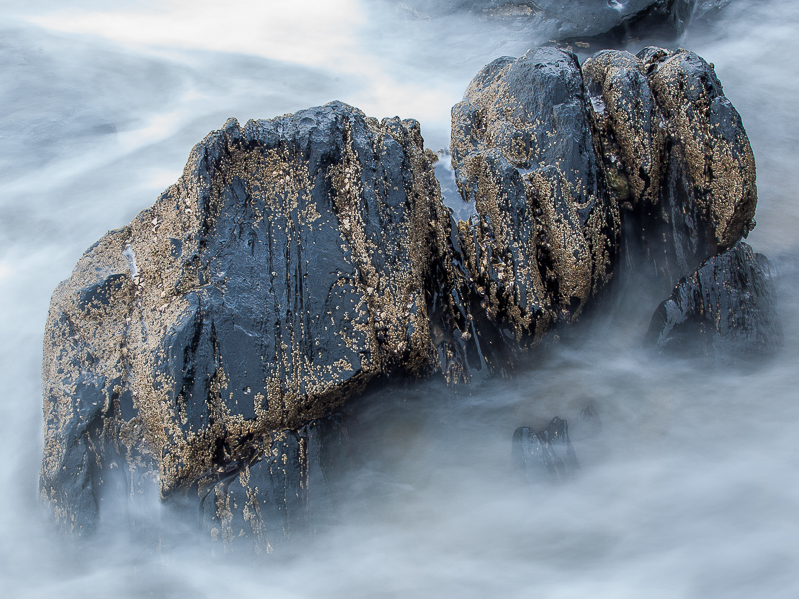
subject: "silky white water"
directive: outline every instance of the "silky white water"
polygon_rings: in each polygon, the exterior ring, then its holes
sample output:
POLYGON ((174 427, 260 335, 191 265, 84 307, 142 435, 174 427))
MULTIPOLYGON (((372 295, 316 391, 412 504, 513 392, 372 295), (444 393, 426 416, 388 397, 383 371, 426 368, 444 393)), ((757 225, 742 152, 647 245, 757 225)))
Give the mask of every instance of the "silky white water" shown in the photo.
POLYGON ((726 93, 743 118, 757 160, 759 197, 756 227, 747 242, 776 261, 781 273, 778 290, 786 342, 780 356, 765 364, 712 369, 687 361, 652 361, 639 347, 654 305, 587 327, 581 341, 557 344, 515 379, 490 382, 454 397, 424 384, 363 408, 357 437, 364 454, 347 476, 337 519, 291 554, 256 560, 213 554, 186 530, 164 538, 117 535, 78 547, 55 534, 37 500, 37 482, 42 447, 40 369, 42 337, 50 295, 85 250, 108 230, 124 225, 179 177, 192 145, 230 118, 267 118, 339 99, 374 117, 418 118, 428 146, 435 151, 448 146, 450 110, 480 67, 499 55, 519 55, 536 42, 533 33, 503 29, 463 15, 428 21, 400 20, 389 3, 352 0, 114 2, 36 0, 24 3, 0 2, 0 452, 0 594, 5 597, 532 597, 799 597, 799 342, 799 246, 795 233, 799 228, 799 65, 799 1, 733 1, 712 26, 691 28, 679 43, 714 63, 726 93), (517 425, 540 425, 556 414, 571 420, 590 402, 604 423, 601 437, 574 442, 583 469, 573 481, 557 486, 523 486, 510 467, 510 438, 517 425))

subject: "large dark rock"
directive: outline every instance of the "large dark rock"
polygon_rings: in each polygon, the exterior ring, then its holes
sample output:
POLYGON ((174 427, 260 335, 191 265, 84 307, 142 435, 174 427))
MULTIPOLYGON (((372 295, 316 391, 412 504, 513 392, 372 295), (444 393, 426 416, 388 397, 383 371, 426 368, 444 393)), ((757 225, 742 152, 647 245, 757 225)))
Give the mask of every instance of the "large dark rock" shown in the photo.
POLYGON ((636 302, 640 289, 652 290, 661 297, 706 259, 732 246, 753 228, 756 197, 754 158, 740 118, 724 94, 712 66, 691 52, 648 47, 635 56, 623 51, 602 51, 588 59, 581 68, 574 54, 553 48, 538 48, 517 59, 501 57, 480 71, 452 111, 452 163, 461 197, 474 206, 474 215, 453 225, 450 239, 455 280, 445 288, 456 290, 454 317, 445 330, 461 331, 460 341, 468 372, 485 363, 489 372, 508 372, 552 325, 571 323, 598 300, 613 278, 622 301, 636 302), (478 352, 480 361, 469 357, 478 352))
POLYGON ((754 253, 751 247, 742 241, 728 250, 709 259, 687 278, 681 280, 668 299, 661 303, 654 313, 645 343, 665 353, 687 356, 702 356, 721 361, 738 358, 757 358, 772 355, 783 342, 781 322, 777 311, 772 267, 764 256, 754 253))
POLYGON ((696 2, 692 0, 593 0, 538 0, 534 2, 526 0, 403 0, 397 3, 400 12, 412 18, 432 18, 463 14, 470 14, 494 23, 506 23, 515 29, 529 32, 530 38, 540 43, 549 40, 583 40, 606 44, 618 44, 630 38, 639 38, 650 35, 665 39, 675 38, 682 34, 690 21, 696 2))
POLYGON ((242 129, 234 119, 194 148, 182 178, 128 226, 109 233, 83 255, 70 278, 54 291, 46 330, 43 381, 45 405, 45 449, 40 488, 66 529, 88 533, 97 525, 104 496, 114 484, 135 495, 147 485, 157 485, 162 498, 192 492, 197 499, 213 485, 249 468, 285 433, 329 414, 339 403, 381 375, 423 376, 438 368, 439 354, 431 340, 428 307, 448 219, 417 123, 393 118, 379 122, 344 104, 336 103, 268 121, 250 121, 242 129))
POLYGON ((754 158, 739 115, 726 97, 712 67, 696 54, 682 49, 672 52, 658 48, 645 48, 636 57, 626 52, 602 51, 584 62, 583 71, 610 189, 621 209, 623 272, 635 284, 654 283, 662 293, 694 270, 703 260, 730 247, 753 228, 756 203, 755 168, 754 158))

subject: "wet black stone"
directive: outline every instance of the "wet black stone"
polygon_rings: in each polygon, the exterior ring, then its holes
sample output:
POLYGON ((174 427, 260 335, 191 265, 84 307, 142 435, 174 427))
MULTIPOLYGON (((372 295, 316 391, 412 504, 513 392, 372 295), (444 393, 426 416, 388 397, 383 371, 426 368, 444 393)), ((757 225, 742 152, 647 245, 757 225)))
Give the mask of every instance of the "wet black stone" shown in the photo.
MULTIPOLYGON (((437 367, 437 352, 430 342, 426 314, 429 292, 440 287, 429 272, 444 267, 435 253, 447 216, 417 121, 394 118, 380 122, 345 104, 337 102, 270 120, 250 121, 242 128, 233 118, 195 147, 182 178, 128 226, 108 234, 86 252, 73 273, 54 293, 47 327, 43 373, 47 439, 40 488, 63 528, 80 533, 93 531, 102 520, 103 484, 139 496, 143 474, 159 485, 157 500, 192 511, 209 485, 220 486, 210 503, 216 510, 222 496, 243 510, 237 479, 244 470, 252 473, 268 505, 283 505, 281 530, 306 527, 312 513, 329 512, 325 465, 334 459, 325 452, 319 419, 380 375, 427 376, 437 367), (274 450, 287 457, 282 465, 264 455, 274 450)), ((265 507, 264 531, 273 528, 265 507)))
POLYGON ((655 289, 661 298, 681 278, 690 274, 706 259, 726 249, 751 231, 756 201, 754 160, 740 116, 726 97, 712 65, 690 51, 647 47, 634 56, 626 52, 602 51, 584 61, 583 70, 604 167, 612 194, 620 209, 622 236, 618 273, 622 295, 632 299, 641 287, 655 289))
POLYGON ((774 354, 783 342, 783 333, 776 303, 776 295, 771 265, 765 257, 754 253, 751 247, 742 241, 728 250, 707 260, 692 274, 679 282, 668 299, 662 302, 653 315, 645 343, 663 353, 688 357, 695 356, 719 360, 763 358, 774 354))
POLYGON ((468 357, 476 353, 489 372, 511 372, 521 352, 535 343, 556 322, 573 322, 610 280, 618 249, 618 210, 607 188, 602 162, 597 155, 592 120, 580 67, 575 54, 554 48, 538 48, 517 59, 501 57, 483 68, 470 83, 463 100, 452 108, 452 162, 462 199, 475 205, 475 215, 457 225, 458 239, 451 235, 454 265, 463 284, 457 289, 462 309, 472 316, 468 321, 471 347, 465 347, 462 353, 468 357))

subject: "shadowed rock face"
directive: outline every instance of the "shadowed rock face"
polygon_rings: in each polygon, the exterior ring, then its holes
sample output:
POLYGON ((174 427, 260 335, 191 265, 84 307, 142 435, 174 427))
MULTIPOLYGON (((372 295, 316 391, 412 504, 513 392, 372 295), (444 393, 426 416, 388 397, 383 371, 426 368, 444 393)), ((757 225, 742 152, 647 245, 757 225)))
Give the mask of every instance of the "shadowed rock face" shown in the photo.
POLYGON ((668 299, 661 303, 653 316, 646 338, 647 344, 672 355, 703 356, 722 361, 738 358, 753 358, 771 356, 783 342, 782 327, 776 308, 773 270, 767 258, 754 252, 745 242, 739 242, 729 249, 709 259, 688 277, 681 280, 668 299))
POLYGON ((436 369, 438 357, 431 341, 426 297, 447 219, 416 121, 373 120, 347 105, 335 103, 268 121, 251 121, 242 129, 233 119, 194 148, 182 178, 127 227, 109 233, 83 255, 71 277, 54 292, 46 330, 43 368, 46 446, 41 489, 66 527, 79 531, 93 528, 110 458, 127 467, 128 491, 135 493, 139 475, 158 483, 162 498, 181 492, 197 492, 255 462, 276 431, 299 428, 330 411, 377 376, 396 372, 418 377, 436 369))
POLYGON ((621 209, 624 267, 622 271, 635 279, 652 281, 664 292, 693 270, 705 259, 730 247, 755 226, 753 218, 757 201, 754 158, 739 115, 726 97, 711 65, 692 52, 681 50, 671 52, 658 48, 645 48, 636 57, 626 52, 603 51, 585 61, 583 71, 610 189, 621 209))

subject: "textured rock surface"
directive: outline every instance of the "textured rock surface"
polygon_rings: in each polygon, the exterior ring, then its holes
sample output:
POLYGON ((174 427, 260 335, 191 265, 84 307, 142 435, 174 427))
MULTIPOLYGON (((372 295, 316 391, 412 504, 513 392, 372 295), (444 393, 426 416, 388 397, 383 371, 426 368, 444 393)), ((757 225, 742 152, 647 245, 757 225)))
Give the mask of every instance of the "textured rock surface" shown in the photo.
POLYGON ((94 528, 114 464, 130 495, 156 483, 163 499, 179 493, 199 493, 269 453, 279 431, 295 430, 330 412, 337 404, 381 374, 425 375, 438 366, 438 355, 431 341, 427 308, 430 278, 448 221, 416 121, 389 119, 379 122, 344 104, 337 103, 268 121, 250 121, 243 129, 233 119, 194 148, 182 178, 128 226, 108 234, 84 254, 70 278, 54 292, 46 330, 43 381, 45 404, 45 446, 41 488, 65 528, 82 532, 94 528))
POLYGON ((636 271, 635 276, 656 280, 664 291, 691 272, 705 259, 730 247, 753 228, 756 203, 755 168, 754 158, 739 115, 726 97, 712 67, 696 54, 682 49, 672 52, 650 46, 635 56, 625 52, 603 51, 588 59, 582 67, 610 188, 621 210, 623 234, 623 253, 626 269, 636 271))
POLYGON ((571 0, 567 3, 560 0, 441 0, 404 0, 397 4, 401 12, 412 17, 421 18, 464 13, 470 13, 492 21, 507 22, 527 30, 540 41, 595 38, 600 36, 611 42, 651 34, 667 38, 679 36, 688 24, 695 6, 695 0, 626 0, 622 2, 599 0, 571 0))
POLYGON ((512 442, 512 459, 517 468, 524 473, 528 481, 537 483, 546 481, 555 482, 564 481, 571 477, 580 466, 568 434, 568 422, 556 416, 545 429, 537 432, 529 427, 519 427, 514 432, 512 442))
POLYGON ((773 354, 782 343, 783 337, 781 323, 777 312, 772 266, 764 256, 754 253, 751 247, 742 241, 728 250, 707 260, 693 274, 679 282, 669 298, 660 304, 652 318, 645 342, 664 352, 681 355, 700 355, 718 359, 763 357, 773 354))
POLYGON ((579 66, 575 55, 551 48, 539 48, 518 59, 499 58, 484 68, 469 85, 463 100, 452 109, 452 161, 461 194, 466 201, 474 202, 477 215, 459 223, 455 245, 462 274, 480 298, 482 310, 504 335, 524 344, 525 338, 536 342, 553 322, 574 320, 611 279, 618 242, 618 209, 607 193, 601 164, 595 152, 591 120, 579 66))

